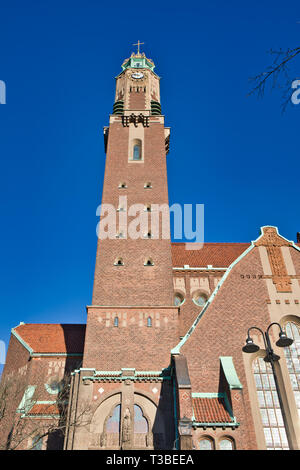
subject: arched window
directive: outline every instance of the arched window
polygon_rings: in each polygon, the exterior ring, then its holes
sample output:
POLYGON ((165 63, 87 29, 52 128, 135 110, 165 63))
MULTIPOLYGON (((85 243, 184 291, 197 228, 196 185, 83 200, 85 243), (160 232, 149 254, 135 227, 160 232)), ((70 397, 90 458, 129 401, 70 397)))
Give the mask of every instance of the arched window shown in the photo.
POLYGON ((106 432, 109 433, 118 434, 120 431, 120 413, 121 407, 119 403, 114 409, 111 415, 108 419, 106 425, 106 432))
POLYGON ((203 307, 207 301, 207 297, 206 294, 200 293, 196 293, 198 294, 194 295, 193 300, 196 305, 203 307))
POLYGON ((179 306, 184 302, 184 298, 180 293, 176 293, 174 296, 174 304, 175 306, 179 306))
POLYGON ((119 325, 119 321, 118 317, 115 317, 114 320, 114 327, 118 327, 119 325))
POLYGON ((220 441, 219 446, 220 450, 234 450, 234 444, 232 439, 228 438, 224 438, 220 441))
POLYGON ((133 160, 141 160, 142 158, 142 150, 141 141, 135 141, 133 148, 133 160))
POLYGON ((134 407, 134 433, 137 434, 141 434, 148 433, 148 423, 146 419, 143 414, 142 410, 139 406, 135 404, 134 407))
POLYGON ((148 259, 146 259, 144 263, 144 266, 153 266, 154 264, 152 259, 150 258, 148 259))
POLYGON ((289 347, 284 348, 284 350, 287 366, 292 387, 298 411, 299 416, 300 418, 300 360, 300 329, 296 324, 292 322, 288 322, 285 326, 287 336, 294 340, 293 344, 289 347))
POLYGON ((147 327, 152 327, 152 318, 149 316, 147 319, 147 327))
POLYGON ((200 440, 199 445, 199 449, 202 450, 213 450, 213 448, 214 448, 212 439, 208 438, 204 438, 200 440))
POLYGON ((118 258, 118 260, 117 258, 114 264, 116 266, 124 266, 124 263, 122 258, 118 258))
POLYGON ((275 384, 271 365, 267 363, 260 357, 253 362, 253 370, 255 381, 259 405, 265 439, 267 449, 272 450, 289 449, 287 438, 275 384))

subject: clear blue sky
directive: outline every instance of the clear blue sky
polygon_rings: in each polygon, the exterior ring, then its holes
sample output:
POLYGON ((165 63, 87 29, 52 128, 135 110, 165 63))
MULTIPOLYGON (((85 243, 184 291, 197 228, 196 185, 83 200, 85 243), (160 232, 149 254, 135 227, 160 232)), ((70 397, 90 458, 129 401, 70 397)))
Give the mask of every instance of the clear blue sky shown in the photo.
MULTIPOLYGON (((0 339, 8 343, 11 328, 21 322, 86 322, 85 306, 91 302, 96 245, 96 208, 101 201, 105 157, 102 132, 113 106, 115 77, 120 71, 121 62, 134 50, 131 44, 139 40, 145 42, 144 51, 156 64, 156 71, 161 77, 162 108, 168 126, 172 127, 168 170, 170 203, 205 203, 205 241, 247 242, 256 238, 260 225, 275 224, 284 236, 293 240, 300 229, 299 210, 299 136, 300 106, 291 106, 283 116, 280 109, 280 94, 267 92, 263 100, 245 96, 249 90, 248 78, 263 70, 270 61, 267 50, 300 46, 300 2, 259 1, 248 3, 239 1, 149 2, 56 1, 18 1, 0 2, 0 43, 1 47, 0 78, 7 84, 7 105, 0 105, 1 205, 1 255, 0 274, 1 310, 0 339)), ((295 64, 291 78, 300 78, 300 63, 295 64)))

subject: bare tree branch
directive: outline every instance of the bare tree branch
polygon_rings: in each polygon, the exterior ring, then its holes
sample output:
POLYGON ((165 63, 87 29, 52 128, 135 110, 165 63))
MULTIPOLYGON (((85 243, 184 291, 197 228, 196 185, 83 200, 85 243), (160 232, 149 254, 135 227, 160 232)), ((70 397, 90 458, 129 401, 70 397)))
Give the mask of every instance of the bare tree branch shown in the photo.
POLYGON ((290 101, 291 95, 294 93, 291 90, 291 84, 293 80, 290 75, 290 69, 289 67, 291 63, 300 53, 300 46, 293 49, 281 50, 270 50, 269 52, 274 58, 273 63, 267 67, 265 71, 255 76, 250 78, 250 81, 254 82, 254 86, 247 95, 248 96, 255 94, 260 98, 264 95, 267 84, 271 83, 271 89, 275 89, 275 88, 283 90, 283 103, 281 104, 282 112, 284 112, 290 101))

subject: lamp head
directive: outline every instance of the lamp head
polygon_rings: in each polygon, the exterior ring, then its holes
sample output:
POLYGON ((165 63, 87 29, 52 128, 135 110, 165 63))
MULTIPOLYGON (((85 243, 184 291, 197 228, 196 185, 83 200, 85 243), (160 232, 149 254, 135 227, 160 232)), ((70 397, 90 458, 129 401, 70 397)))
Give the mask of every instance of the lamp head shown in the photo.
POLYGON ((282 330, 279 334, 279 338, 276 344, 279 347, 288 347, 293 343, 293 339, 287 337, 286 333, 283 331, 282 330))
POLYGON ((252 338, 249 335, 246 340, 246 345, 242 348, 243 352, 248 353, 252 353, 256 352, 261 348, 254 343, 252 338))

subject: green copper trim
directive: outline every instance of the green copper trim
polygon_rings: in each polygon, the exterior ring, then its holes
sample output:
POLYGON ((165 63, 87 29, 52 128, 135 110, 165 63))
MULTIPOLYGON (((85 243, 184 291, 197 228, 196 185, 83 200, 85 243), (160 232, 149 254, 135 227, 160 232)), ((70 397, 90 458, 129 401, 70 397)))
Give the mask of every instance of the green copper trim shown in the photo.
POLYGON ((15 330, 13 327, 11 330, 11 332, 25 348, 30 354, 30 356, 33 352, 33 351, 30 347, 21 337, 15 330))
POLYGON ((122 71, 123 71, 129 68, 134 68, 139 70, 145 68, 149 69, 153 71, 155 67, 154 63, 148 59, 143 55, 139 55, 141 56, 135 57, 131 56, 126 62, 122 64, 122 71))
POLYGON ((33 353, 32 352, 31 357, 38 357, 42 356, 43 357, 47 356, 51 357, 55 356, 64 357, 82 357, 83 355, 83 353, 33 353))
POLYGON ((158 381, 171 380, 171 376, 118 376, 106 376, 102 375, 104 376, 86 376, 82 378, 82 380, 103 381, 109 380, 116 381, 123 381, 127 380, 138 381, 150 381, 154 379, 158 381))
POLYGON ((233 359, 230 355, 226 357, 222 357, 218 358, 220 359, 224 374, 228 383, 230 389, 242 389, 243 387, 238 378, 235 367, 233 363, 233 359))
POLYGON ((224 398, 225 393, 213 392, 205 392, 201 393, 197 392, 192 392, 192 398, 224 398))
POLYGON ((218 422, 214 423, 215 422, 199 422, 193 421, 192 426, 199 427, 239 427, 240 425, 240 423, 236 421, 232 422, 226 422, 222 423, 218 422))

